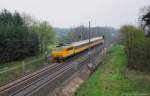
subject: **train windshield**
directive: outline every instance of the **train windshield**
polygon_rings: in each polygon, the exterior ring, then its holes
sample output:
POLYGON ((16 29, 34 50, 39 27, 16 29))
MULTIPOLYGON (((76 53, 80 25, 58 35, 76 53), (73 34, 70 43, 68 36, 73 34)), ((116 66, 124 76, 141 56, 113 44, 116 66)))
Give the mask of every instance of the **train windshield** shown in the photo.
POLYGON ((64 49, 61 47, 55 47, 53 50, 57 51, 62 50, 64 49))
POLYGON ((61 43, 60 43, 56 46, 55 47, 53 50, 57 51, 62 50, 66 47, 67 44, 61 43))

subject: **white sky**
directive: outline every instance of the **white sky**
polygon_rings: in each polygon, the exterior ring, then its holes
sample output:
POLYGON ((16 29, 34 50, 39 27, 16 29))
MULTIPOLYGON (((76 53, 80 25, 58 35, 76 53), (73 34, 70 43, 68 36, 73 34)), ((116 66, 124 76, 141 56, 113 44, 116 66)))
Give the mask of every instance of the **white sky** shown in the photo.
POLYGON ((27 13, 33 16, 37 19, 42 20, 46 20, 54 27, 75 27, 73 26, 83 25, 87 26, 89 20, 91 21, 91 25, 94 26, 108 26, 117 27, 117 28, 124 24, 137 24, 140 8, 144 7, 145 6, 150 5, 150 0, 0 0, 0 9, 6 8, 12 11, 16 10, 22 13, 27 13))

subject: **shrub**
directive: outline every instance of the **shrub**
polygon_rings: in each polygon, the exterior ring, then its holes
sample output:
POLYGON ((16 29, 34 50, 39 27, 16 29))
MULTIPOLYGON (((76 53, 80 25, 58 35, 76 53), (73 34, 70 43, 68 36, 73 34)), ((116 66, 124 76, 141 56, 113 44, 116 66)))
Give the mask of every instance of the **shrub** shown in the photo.
POLYGON ((149 39, 144 37, 144 32, 141 30, 133 26, 127 25, 125 27, 124 25, 121 29, 121 31, 123 35, 122 34, 123 38, 123 42, 124 40, 123 44, 125 45, 125 52, 127 56, 128 59, 127 66, 130 68, 142 71, 150 71, 150 52, 149 54, 150 50, 150 41, 149 39))

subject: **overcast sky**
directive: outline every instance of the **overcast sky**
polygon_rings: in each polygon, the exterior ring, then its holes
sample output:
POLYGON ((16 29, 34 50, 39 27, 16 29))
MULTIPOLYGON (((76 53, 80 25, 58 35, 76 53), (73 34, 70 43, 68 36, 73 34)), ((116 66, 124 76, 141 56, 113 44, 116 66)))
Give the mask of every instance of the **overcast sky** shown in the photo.
POLYGON ((0 0, 0 9, 6 8, 12 11, 16 10, 22 13, 27 13, 33 16, 37 19, 42 20, 46 20, 54 27, 75 27, 73 26, 83 25, 87 26, 89 20, 91 21, 91 25, 94 26, 110 26, 119 28, 121 25, 126 24, 137 24, 137 20, 139 15, 140 8, 144 7, 145 6, 150 5, 150 0, 0 0))

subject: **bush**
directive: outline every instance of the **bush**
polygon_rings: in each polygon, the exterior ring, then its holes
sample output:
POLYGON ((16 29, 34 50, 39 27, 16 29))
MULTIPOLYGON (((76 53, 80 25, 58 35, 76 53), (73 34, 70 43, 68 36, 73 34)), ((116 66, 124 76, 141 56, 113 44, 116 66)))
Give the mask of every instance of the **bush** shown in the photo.
POLYGON ((123 38, 123 42, 124 40, 123 44, 125 45, 125 52, 127 56, 128 59, 127 66, 130 68, 142 71, 150 71, 150 52, 149 54, 150 50, 150 41, 149 39, 144 37, 144 32, 137 28, 133 26, 127 25, 125 27, 124 25, 121 29, 121 31, 123 35, 122 34, 123 38))

